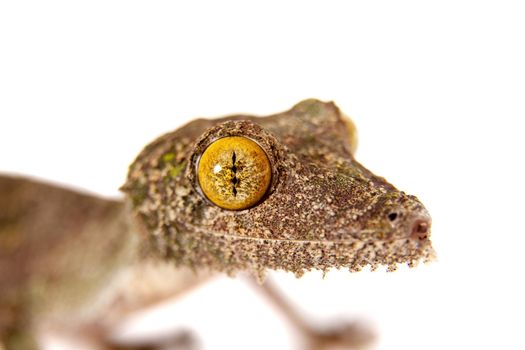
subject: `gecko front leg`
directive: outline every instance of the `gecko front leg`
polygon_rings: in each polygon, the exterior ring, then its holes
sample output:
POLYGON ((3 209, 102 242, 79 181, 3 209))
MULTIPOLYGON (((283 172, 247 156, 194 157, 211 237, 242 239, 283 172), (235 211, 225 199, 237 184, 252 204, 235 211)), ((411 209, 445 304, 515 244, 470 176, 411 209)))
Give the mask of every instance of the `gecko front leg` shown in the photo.
POLYGON ((254 278, 248 278, 251 285, 263 294, 268 300, 274 304, 277 308, 298 331, 307 349, 311 350, 342 349, 360 349, 370 344, 375 340, 376 336, 372 331, 357 321, 353 322, 347 322, 335 325, 329 328, 319 328, 308 322, 304 315, 300 315, 299 310, 290 303, 274 284, 268 277, 263 283, 254 278))

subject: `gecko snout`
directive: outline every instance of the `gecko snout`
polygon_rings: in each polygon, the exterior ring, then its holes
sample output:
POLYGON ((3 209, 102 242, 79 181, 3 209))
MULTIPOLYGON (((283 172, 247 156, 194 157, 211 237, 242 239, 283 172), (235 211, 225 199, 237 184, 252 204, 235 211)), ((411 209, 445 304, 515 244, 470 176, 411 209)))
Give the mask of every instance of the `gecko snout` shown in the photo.
POLYGON ((431 225, 431 217, 425 208, 418 202, 414 202, 414 199, 408 198, 407 202, 400 206, 398 205, 391 207, 383 214, 392 228, 392 232, 389 237, 394 239, 401 238, 409 238, 418 241, 422 241, 427 239, 430 237, 431 225))
POLYGON ((411 226, 411 238, 419 240, 423 240, 427 238, 428 238, 429 233, 430 229, 430 221, 428 218, 424 217, 418 217, 413 220, 411 226))

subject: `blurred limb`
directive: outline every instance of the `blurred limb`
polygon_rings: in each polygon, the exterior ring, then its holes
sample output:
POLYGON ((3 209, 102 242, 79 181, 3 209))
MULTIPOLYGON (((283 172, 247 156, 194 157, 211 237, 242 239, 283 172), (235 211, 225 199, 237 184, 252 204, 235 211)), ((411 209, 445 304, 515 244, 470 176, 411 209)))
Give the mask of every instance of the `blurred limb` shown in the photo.
MULTIPOLYGON (((81 333, 66 334, 53 332, 44 334, 40 337, 39 347, 33 349, 69 349, 110 350, 196 350, 200 349, 198 339, 195 337, 193 332, 183 329, 172 332, 164 336, 158 336, 146 338, 140 340, 118 341, 113 340, 107 336, 104 332, 98 333, 93 329, 88 328, 82 329, 78 329, 81 333)), ((24 350, 27 348, 19 347, 15 347, 3 349, 0 346, 0 350, 7 350, 11 349, 18 350, 24 350)))
POLYGON ((311 324, 305 316, 300 314, 297 308, 293 307, 291 303, 280 293, 273 283, 267 278, 263 283, 259 283, 256 279, 249 277, 250 283, 271 301, 286 318, 297 330, 301 336, 303 341, 306 345, 306 349, 311 350, 344 349, 362 349, 370 345, 375 340, 375 334, 359 322, 342 322, 324 327, 317 327, 311 324))
MULTIPOLYGON (((198 274, 190 269, 175 269, 171 263, 161 264, 147 263, 133 269, 131 276, 123 285, 125 289, 117 294, 117 301, 113 302, 109 312, 114 314, 104 320, 96 319, 92 327, 97 335, 92 338, 98 339, 100 344, 103 344, 102 350, 193 350, 198 349, 198 342, 194 332, 182 329, 177 329, 163 336, 152 338, 148 337, 140 340, 127 340, 125 336, 119 336, 118 328, 128 317, 168 300, 176 300, 198 288, 214 276, 203 272, 198 274), (131 293, 126 292, 127 288, 134 291, 131 293)), ((82 329, 80 333, 85 333, 82 329)))
POLYGON ((197 274, 188 269, 175 269, 172 265, 149 256, 140 228, 122 201, 107 199, 31 179, 0 174, 0 342, 6 350, 26 350, 38 348, 36 339, 47 332, 88 340, 95 348, 118 349, 188 349, 189 337, 187 332, 179 333, 155 343, 124 346, 110 340, 113 327, 132 313, 167 299, 182 295, 209 279, 211 274, 201 273, 197 274))
POLYGON ((199 349, 198 339, 194 332, 184 329, 175 329, 163 335, 153 337, 146 335, 138 337, 132 334, 123 335, 121 326, 125 324, 128 319, 149 308, 169 300, 175 300, 199 287, 212 276, 204 274, 197 275, 189 269, 175 269, 170 265, 171 271, 162 278, 163 286, 157 289, 156 283, 160 283, 162 273, 167 272, 168 264, 159 266, 154 271, 154 266, 146 264, 145 268, 143 266, 132 271, 129 277, 121 284, 122 288, 129 289, 129 293, 124 290, 118 290, 105 308, 104 306, 94 314, 90 321, 69 325, 63 323, 50 325, 53 328, 43 329, 43 333, 54 335, 61 338, 74 340, 80 344, 86 344, 90 349, 99 350, 194 350, 199 349))
POLYGON ((167 336, 148 341, 130 343, 128 344, 121 342, 113 342, 103 338, 100 344, 104 345, 102 350, 195 350, 199 349, 198 342, 194 335, 191 331, 181 330, 167 336))

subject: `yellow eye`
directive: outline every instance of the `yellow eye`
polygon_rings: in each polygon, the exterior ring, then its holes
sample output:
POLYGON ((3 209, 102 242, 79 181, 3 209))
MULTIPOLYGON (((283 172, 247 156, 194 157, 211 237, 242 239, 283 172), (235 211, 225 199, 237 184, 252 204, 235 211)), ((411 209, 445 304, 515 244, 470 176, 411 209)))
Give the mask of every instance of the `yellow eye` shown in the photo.
POLYGON ((219 207, 232 210, 239 210, 248 208, 258 203, 267 191, 271 181, 271 164, 265 152, 256 142, 244 137, 233 136, 219 139, 208 146, 200 158, 197 169, 199 185, 207 198, 219 207))

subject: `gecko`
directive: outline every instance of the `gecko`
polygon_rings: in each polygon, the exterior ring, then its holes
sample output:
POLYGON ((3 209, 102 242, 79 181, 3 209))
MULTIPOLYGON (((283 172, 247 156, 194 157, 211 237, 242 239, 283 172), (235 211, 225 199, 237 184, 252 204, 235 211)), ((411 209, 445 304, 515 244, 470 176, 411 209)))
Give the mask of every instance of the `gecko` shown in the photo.
MULTIPOLYGON (((270 298, 284 309, 288 317, 304 334, 310 349, 321 349, 330 344, 345 347, 356 346, 357 333, 348 326, 322 333, 300 317, 265 280, 268 270, 284 270, 300 276, 311 270, 345 269, 352 272, 384 266, 391 272, 401 264, 412 266, 435 259, 430 236, 431 218, 424 206, 415 196, 404 193, 356 161, 357 133, 355 125, 334 103, 310 99, 298 103, 286 112, 264 117, 236 115, 215 119, 198 119, 147 144, 130 166, 126 182, 121 189, 126 199, 109 199, 22 177, 0 175, 0 342, 5 350, 38 348, 39 341, 46 332, 58 332, 82 339, 99 349, 156 349, 160 344, 120 344, 111 337, 111 331, 125 316, 196 287, 219 272, 232 276, 243 273, 254 276, 270 298)), ((188 346, 188 337, 180 334, 168 340, 174 348, 188 346)))

